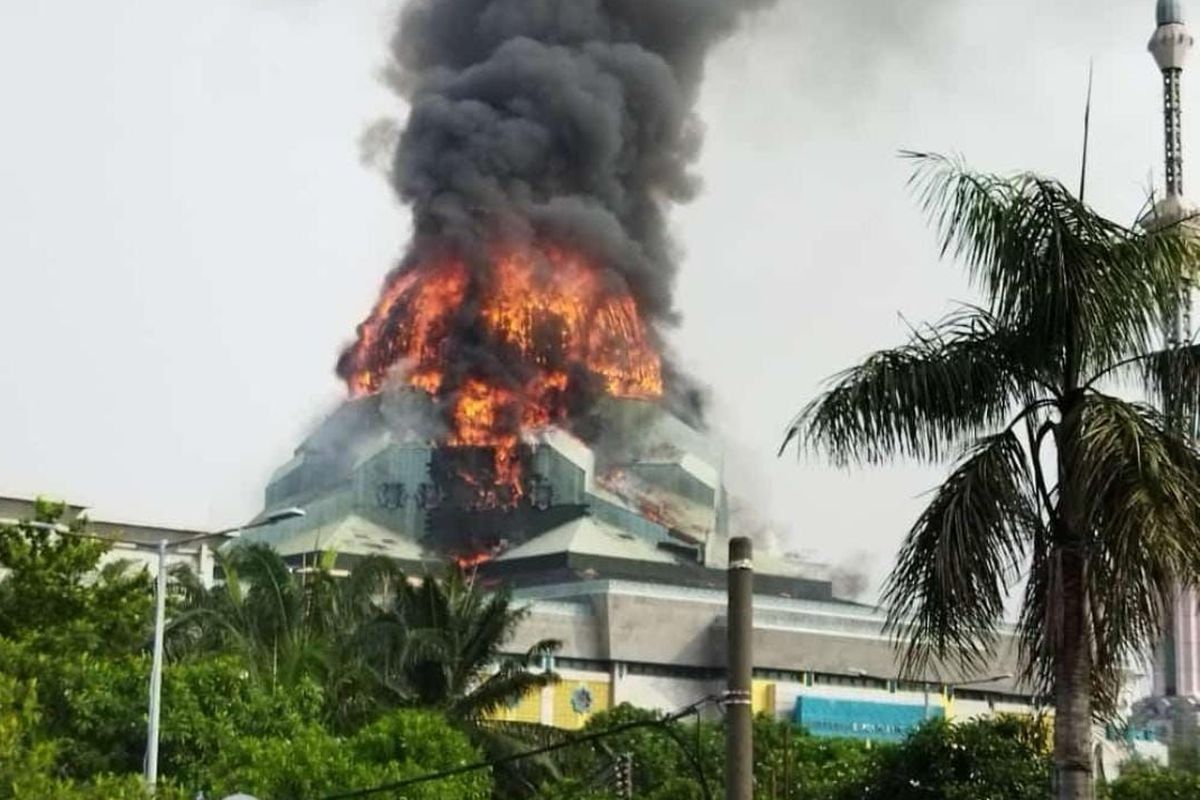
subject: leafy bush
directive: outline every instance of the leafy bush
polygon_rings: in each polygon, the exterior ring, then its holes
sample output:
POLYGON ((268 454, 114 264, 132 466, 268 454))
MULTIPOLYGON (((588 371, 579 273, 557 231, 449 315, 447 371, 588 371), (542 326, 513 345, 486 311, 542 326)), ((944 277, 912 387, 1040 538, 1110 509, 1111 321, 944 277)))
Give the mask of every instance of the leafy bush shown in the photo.
MULTIPOLYGON (((559 798, 590 797, 586 792, 598 790, 598 784, 606 782, 615 755, 628 752, 633 757, 633 779, 637 797, 649 800, 702 800, 701 770, 714 798, 723 793, 725 750, 724 728, 719 721, 703 721, 639 728, 604 738, 601 743, 567 751, 559 760, 565 779, 547 788, 544 797, 559 798)), ((756 755, 754 768, 757 796, 765 799, 784 796, 789 781, 791 800, 859 800, 874 776, 881 749, 858 741, 816 738, 808 735, 787 721, 760 717, 755 720, 756 755)), ((661 715, 624 705, 595 716, 585 728, 584 733, 600 731, 629 723, 661 720, 661 715)))
POLYGON ((761 797, 770 798, 786 796, 795 800, 858 800, 863 797, 876 775, 880 761, 889 750, 888 746, 873 745, 857 740, 817 737, 809 735, 789 721, 761 717, 755 720, 755 778, 761 797))
MULTIPOLYGON (((140 775, 117 776, 104 774, 93 776, 86 782, 74 782, 58 775, 55 766, 63 749, 63 743, 45 736, 35 682, 22 680, 0 673, 0 755, 0 800, 24 800, 31 797, 40 800, 148 800, 140 775)), ((157 800, 183 800, 183 794, 169 785, 162 785, 156 795, 157 800)))
POLYGON ((1002 716, 955 723, 935 719, 926 723, 895 748, 889 749, 881 762, 869 796, 881 800, 927 800, 932 797, 947 800, 1042 800, 1049 795, 1052 767, 1048 729, 1040 719, 1002 716))
MULTIPOLYGON (((430 712, 403 710, 390 714, 351 737, 336 737, 315 723, 305 724, 288 737, 241 737, 227 743, 207 769, 207 785, 217 797, 238 791, 250 793, 261 800, 314 800, 329 794, 394 782, 480 761, 480 756, 461 733, 451 727, 443 716, 430 712)), ((420 784, 404 790, 405 800, 437 800, 451 797, 466 800, 483 800, 491 795, 490 775, 484 770, 420 784)))
POLYGON ((1108 785, 1102 793, 1103 800, 1193 800, 1200 797, 1200 774, 1178 769, 1169 769, 1151 763, 1133 762, 1126 765, 1119 777, 1108 785))

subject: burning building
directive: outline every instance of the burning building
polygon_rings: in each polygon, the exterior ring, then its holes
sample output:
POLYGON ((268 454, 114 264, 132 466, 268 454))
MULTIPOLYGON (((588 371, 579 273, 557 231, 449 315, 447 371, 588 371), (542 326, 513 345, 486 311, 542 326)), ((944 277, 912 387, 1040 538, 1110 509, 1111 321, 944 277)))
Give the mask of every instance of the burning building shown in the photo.
MULTIPOLYGON (((371 554, 393 558, 414 572, 453 561, 490 581, 505 582, 530 614, 512 645, 518 652, 540 638, 560 639, 564 648, 544 663, 563 677, 561 684, 516 700, 504 718, 573 727, 620 701, 668 711, 718 691, 726 661, 725 551, 734 521, 720 453, 704 430, 699 392, 670 358, 666 334, 677 317, 672 296, 678 261, 665 224, 671 206, 694 197, 702 127, 694 112, 706 56, 750 12, 772 0, 408 0, 393 42, 388 79, 409 107, 389 159, 391 185, 413 214, 412 241, 336 365, 348 396, 269 481, 265 512, 300 505, 308 515, 251 532, 297 564, 331 551, 342 567, 371 554)), ((924 676, 923 691, 897 684, 893 644, 880 633, 880 611, 833 598, 832 582, 815 567, 760 551, 755 558, 756 710, 801 719, 810 729, 896 738, 925 718, 953 714, 954 683, 979 683, 978 676, 924 676)), ((975 698, 961 697, 959 708, 1028 710, 1031 699, 1012 679, 1014 655, 1006 650, 975 698)))
POLYGON ((349 557, 375 551, 410 561, 515 562, 532 552, 546 565, 548 540, 566 551, 623 552, 644 564, 705 566, 719 557, 730 520, 719 455, 703 432, 700 392, 671 361, 664 334, 677 317, 672 298, 678 256, 665 227, 670 206, 693 198, 699 182, 689 169, 699 153, 702 127, 694 112, 706 54, 750 12, 771 0, 416 0, 405 5, 393 42, 387 80, 408 105, 408 115, 394 142, 389 178, 399 198, 413 211, 412 240, 335 368, 349 396, 269 482, 266 509, 303 504, 309 515, 256 534, 291 556, 332 549, 349 557))
POLYGON ((522 431, 501 443, 460 443, 450 434, 429 435, 442 422, 433 399, 422 389, 409 386, 366 395, 342 405, 298 450, 295 457, 276 472, 266 491, 267 509, 301 505, 309 512, 303 519, 287 520, 253 534, 295 561, 304 561, 322 551, 335 551, 343 565, 370 554, 386 555, 417 569, 449 560, 528 585, 574 577, 660 574, 663 580, 720 581, 707 567, 721 562, 730 520, 728 497, 722 482, 720 456, 705 436, 653 400, 603 396, 589 411, 589 424, 629 433, 628 437, 606 436, 602 446, 591 445, 561 425, 547 425, 522 431))

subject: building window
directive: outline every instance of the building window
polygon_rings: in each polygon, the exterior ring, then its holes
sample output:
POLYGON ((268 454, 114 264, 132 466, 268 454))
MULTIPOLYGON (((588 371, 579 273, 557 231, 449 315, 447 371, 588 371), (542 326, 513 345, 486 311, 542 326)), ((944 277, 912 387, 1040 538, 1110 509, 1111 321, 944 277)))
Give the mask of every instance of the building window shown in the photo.
POLYGON ((697 680, 719 680, 725 676, 724 670, 695 667, 640 663, 628 663, 627 668, 628 675, 636 675, 660 677, 668 677, 697 680))
POLYGON ((878 689, 886 691, 889 685, 889 681, 867 676, 847 675, 824 673, 813 673, 813 685, 820 685, 865 688, 878 689))
POLYGON ((584 659, 556 657, 554 660, 554 669, 561 669, 598 672, 605 672, 609 671, 609 663, 602 661, 584 659))
POLYGON ((799 671, 775 669, 759 669, 755 668, 753 672, 753 677, 758 679, 774 681, 786 683, 803 683, 805 679, 805 673, 799 671))

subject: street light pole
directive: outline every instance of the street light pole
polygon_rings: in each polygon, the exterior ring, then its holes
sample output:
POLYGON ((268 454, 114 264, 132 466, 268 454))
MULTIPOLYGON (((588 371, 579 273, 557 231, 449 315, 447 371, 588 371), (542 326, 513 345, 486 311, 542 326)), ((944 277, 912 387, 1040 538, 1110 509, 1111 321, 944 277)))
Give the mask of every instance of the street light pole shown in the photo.
MULTIPOLYGON (((157 783, 162 673, 163 667, 167 570, 167 554, 169 549, 220 537, 233 538, 245 530, 266 526, 285 520, 305 516, 306 512, 302 508, 291 507, 269 513, 259 520, 250 524, 208 533, 197 534, 172 543, 166 539, 161 539, 155 548, 157 555, 157 570, 155 586, 155 610, 151 672, 150 678, 146 752, 144 763, 144 778, 148 790, 153 793, 157 783)), ((22 526, 64 536, 113 542, 110 538, 75 530, 65 524, 0 518, 0 527, 22 526)), ((133 543, 135 547, 146 548, 145 544, 133 543)))
POLYGON ((155 602, 155 615, 147 731, 147 739, 144 769, 144 778, 148 791, 153 795, 157 783, 162 674, 163 670, 163 642, 165 631, 165 610, 168 548, 198 543, 208 539, 220 537, 233 538, 245 530, 264 526, 288 519, 305 516, 305 510, 298 508, 290 508, 268 514, 263 519, 251 524, 210 533, 205 533, 183 539, 172 544, 165 539, 160 540, 157 546, 157 568, 155 602))
POLYGON ((147 742, 144 767, 146 784, 152 792, 157 783, 158 767, 159 731, 164 629, 165 625, 165 610, 167 555, 168 542, 164 539, 159 541, 157 548, 157 567, 155 601, 155 615, 150 686, 147 742))

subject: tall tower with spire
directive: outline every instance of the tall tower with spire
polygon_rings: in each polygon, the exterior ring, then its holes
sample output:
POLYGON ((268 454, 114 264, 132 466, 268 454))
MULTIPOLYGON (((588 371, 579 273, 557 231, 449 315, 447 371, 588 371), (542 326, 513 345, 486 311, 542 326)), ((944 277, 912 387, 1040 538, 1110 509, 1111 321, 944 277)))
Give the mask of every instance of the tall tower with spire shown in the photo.
MULTIPOLYGON (((1157 27, 1149 43, 1149 50, 1162 74, 1163 86, 1165 192, 1141 222, 1148 230, 1175 224, 1196 228, 1197 209, 1185 199, 1183 185, 1182 110, 1181 84, 1186 60, 1195 42, 1185 22, 1182 0, 1157 0, 1156 17, 1157 27)), ((1177 596, 1155 668, 1154 692, 1157 696, 1192 698, 1200 697, 1200 598, 1194 588, 1182 588, 1177 596)), ((1169 346, 1174 346, 1191 337, 1190 301, 1183 304, 1185 310, 1164 333, 1169 346)))
POLYGON ((1149 49, 1163 75, 1164 98, 1165 174, 1167 198, 1181 198, 1183 193, 1183 170, 1181 127, 1181 84, 1183 71, 1188 54, 1194 45, 1194 41, 1185 23, 1182 0, 1158 0, 1156 12, 1157 27, 1149 43, 1149 49))
MULTIPOLYGON (((1156 29, 1147 46, 1162 74, 1163 90, 1165 195, 1159 199, 1143 221, 1144 226, 1152 229, 1185 221, 1192 228, 1190 221, 1196 214, 1196 208, 1185 199, 1183 184, 1182 109, 1182 77, 1188 56, 1194 45, 1194 40, 1186 24, 1183 9, 1183 0, 1157 0, 1156 15, 1156 29)), ((1180 324, 1167 334, 1174 342, 1184 333, 1180 324)))

